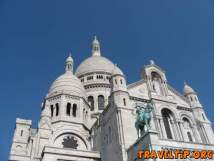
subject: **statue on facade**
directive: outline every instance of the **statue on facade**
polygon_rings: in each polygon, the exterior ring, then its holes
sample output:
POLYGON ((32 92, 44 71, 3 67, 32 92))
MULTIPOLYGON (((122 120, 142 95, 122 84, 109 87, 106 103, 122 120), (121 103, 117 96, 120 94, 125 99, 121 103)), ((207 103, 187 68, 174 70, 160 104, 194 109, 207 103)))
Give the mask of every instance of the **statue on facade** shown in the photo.
POLYGON ((136 113, 137 115, 135 125, 136 131, 137 129, 138 139, 145 131, 145 125, 146 127, 147 132, 150 128, 151 114, 150 114, 153 109, 153 107, 151 103, 147 103, 147 105, 145 107, 143 106, 136 105, 136 113))

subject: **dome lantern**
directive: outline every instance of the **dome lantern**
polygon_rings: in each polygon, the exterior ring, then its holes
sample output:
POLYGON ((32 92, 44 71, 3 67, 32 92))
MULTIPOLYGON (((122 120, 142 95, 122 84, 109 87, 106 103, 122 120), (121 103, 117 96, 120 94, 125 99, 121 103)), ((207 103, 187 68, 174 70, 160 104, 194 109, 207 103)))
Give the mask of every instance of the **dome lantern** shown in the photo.
POLYGON ((101 55, 100 50, 100 44, 95 35, 93 42, 92 43, 92 55, 95 56, 100 56, 101 55))
POLYGON ((68 72, 72 72, 73 74, 73 60, 71 56, 71 53, 70 53, 68 58, 66 60, 66 66, 65 71, 68 72))

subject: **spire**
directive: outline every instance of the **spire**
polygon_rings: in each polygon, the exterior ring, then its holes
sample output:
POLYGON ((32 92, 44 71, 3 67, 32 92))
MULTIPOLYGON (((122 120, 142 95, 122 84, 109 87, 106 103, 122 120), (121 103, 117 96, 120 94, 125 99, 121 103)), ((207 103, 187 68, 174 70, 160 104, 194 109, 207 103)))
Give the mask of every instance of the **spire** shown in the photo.
POLYGON ((69 55, 67 59, 66 60, 66 66, 65 71, 68 72, 72 72, 73 74, 73 60, 71 56, 71 53, 69 53, 69 55))
POLYGON ((99 41, 98 41, 96 36, 95 36, 93 41, 92 44, 92 56, 100 56, 101 55, 100 50, 100 45, 99 41))

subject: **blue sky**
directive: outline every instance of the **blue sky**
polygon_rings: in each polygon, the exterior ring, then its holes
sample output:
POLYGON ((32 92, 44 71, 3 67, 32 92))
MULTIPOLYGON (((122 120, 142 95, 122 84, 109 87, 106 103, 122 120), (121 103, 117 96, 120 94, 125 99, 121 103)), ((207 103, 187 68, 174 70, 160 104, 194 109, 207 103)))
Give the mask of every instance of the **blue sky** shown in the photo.
POLYGON ((140 70, 144 65, 148 64, 150 59, 154 59, 157 64, 166 71, 168 82, 179 91, 182 92, 183 86, 183 82, 186 81, 197 91, 201 102, 204 106, 209 119, 214 122, 213 104, 214 78, 213 72, 214 48, 214 1, 210 0, 181 0, 177 1, 167 0, 158 1, 150 0, 109 0, 105 1, 95 0, 39 0, 35 1, 31 0, 21 0, 17 1, 7 0, 0 0, 0 92, 1 119, 0 124, 0 160, 7 160, 12 139, 15 123, 17 117, 29 119, 33 119, 33 126, 36 127, 40 114, 40 105, 54 79, 64 72, 64 65, 68 52, 72 52, 75 63, 75 67, 82 61, 90 55, 91 51, 90 45, 94 35, 97 35, 101 43, 103 55, 110 59, 122 69, 130 83, 141 79, 140 74, 140 70))

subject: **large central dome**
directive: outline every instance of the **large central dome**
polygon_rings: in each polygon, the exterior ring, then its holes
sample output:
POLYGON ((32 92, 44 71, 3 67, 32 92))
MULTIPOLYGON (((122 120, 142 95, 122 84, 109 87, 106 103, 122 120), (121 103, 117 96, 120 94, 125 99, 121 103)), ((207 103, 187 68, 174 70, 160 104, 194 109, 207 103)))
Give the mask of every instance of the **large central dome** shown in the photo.
MULTIPOLYGON (((78 67, 75 74, 76 74, 77 77, 90 73, 95 72, 102 72, 106 73, 111 74, 115 66, 110 60, 102 56, 101 57, 100 50, 100 46, 98 41, 95 36, 95 38, 92 44, 92 56, 83 61, 78 67)), ((119 73, 123 75, 122 71, 117 67, 116 67, 119 73)))
POLYGON ((104 57, 100 56, 93 56, 88 58, 80 64, 76 71, 76 76, 80 76, 86 74, 86 73, 97 72, 103 72, 110 73, 112 72, 114 68, 114 64, 111 61, 104 57))

